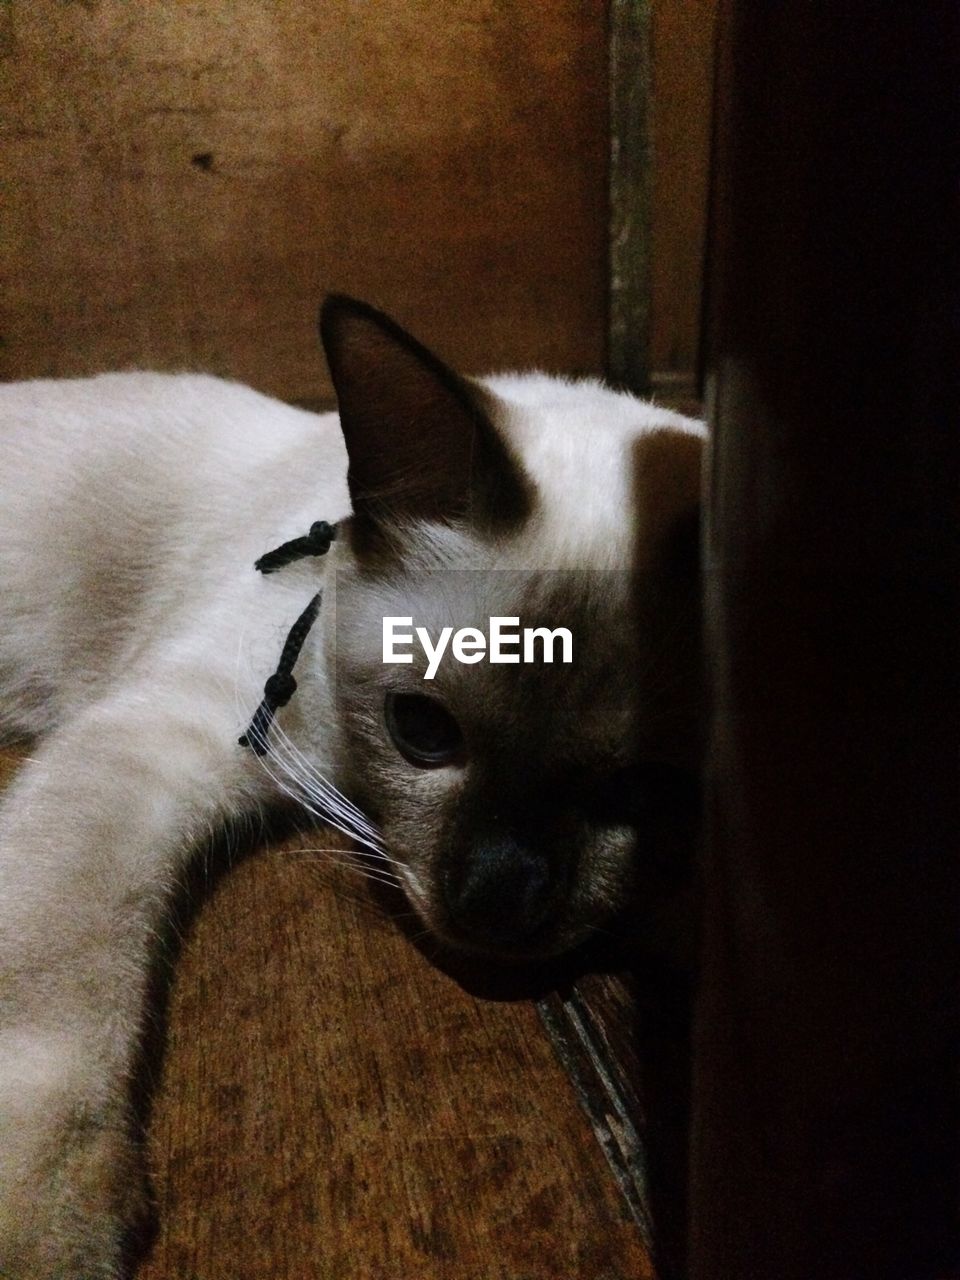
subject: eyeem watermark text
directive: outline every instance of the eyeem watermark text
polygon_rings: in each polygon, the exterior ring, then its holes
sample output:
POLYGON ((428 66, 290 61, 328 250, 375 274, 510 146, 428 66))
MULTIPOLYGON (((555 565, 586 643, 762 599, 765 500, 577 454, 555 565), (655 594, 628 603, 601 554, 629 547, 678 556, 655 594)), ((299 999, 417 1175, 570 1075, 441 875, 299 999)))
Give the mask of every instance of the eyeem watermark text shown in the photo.
POLYGON ((385 616, 383 620, 383 642, 382 651, 384 663, 413 663, 412 647, 417 640, 427 660, 425 680, 432 680, 448 647, 453 657, 463 664, 476 664, 486 659, 492 663, 505 664, 553 662, 555 645, 559 640, 562 663, 569 664, 573 659, 573 636, 568 628, 525 627, 521 631, 519 617, 493 616, 489 619, 489 635, 474 627, 455 628, 443 626, 435 644, 425 627, 412 628, 413 617, 385 616))

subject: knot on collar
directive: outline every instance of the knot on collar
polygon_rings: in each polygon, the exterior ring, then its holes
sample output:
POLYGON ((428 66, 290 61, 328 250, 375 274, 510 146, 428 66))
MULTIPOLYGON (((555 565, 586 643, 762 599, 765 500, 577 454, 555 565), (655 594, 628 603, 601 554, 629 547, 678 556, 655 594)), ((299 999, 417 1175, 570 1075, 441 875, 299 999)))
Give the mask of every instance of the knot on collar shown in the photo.
POLYGON ((297 688, 297 683, 291 672, 277 670, 266 680, 264 687, 264 700, 269 701, 274 708, 279 708, 287 704, 297 688))
POLYGON ((255 563, 255 568, 262 573, 269 574, 299 559, 309 556, 320 556, 326 554, 336 537, 336 525, 320 519, 312 524, 307 535, 288 541, 260 557, 255 563))
POLYGON ((312 524, 306 537, 306 541, 310 544, 310 554, 317 555, 322 555, 327 552, 336 535, 336 527, 323 520, 319 520, 312 524))
MULTIPOLYGON (((276 711, 287 704, 297 689, 297 683, 291 672, 308 633, 320 611, 321 595, 319 591, 299 616, 287 635, 276 671, 265 682, 263 696, 246 732, 240 737, 239 743, 261 757, 268 751, 267 737, 276 711)), ((300 558, 326 554, 337 535, 337 525, 320 519, 312 524, 307 535, 289 541, 259 558, 255 563, 255 568, 266 575, 300 558)))
POLYGON ((291 628, 286 638, 277 668, 266 680, 262 698, 246 731, 239 739, 239 744, 250 749, 258 756, 266 755, 268 748, 267 737, 276 711, 287 704, 298 686, 292 671, 307 635, 318 615, 322 597, 319 591, 311 600, 291 628))

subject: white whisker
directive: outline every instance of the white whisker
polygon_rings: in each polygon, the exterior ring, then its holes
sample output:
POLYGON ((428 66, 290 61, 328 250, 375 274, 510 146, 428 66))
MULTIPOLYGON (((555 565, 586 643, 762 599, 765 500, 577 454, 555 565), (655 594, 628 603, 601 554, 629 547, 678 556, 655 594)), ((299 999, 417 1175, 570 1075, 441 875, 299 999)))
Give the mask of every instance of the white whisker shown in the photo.
POLYGON ((293 764, 298 766, 297 774, 304 781, 321 789, 324 793, 335 797, 343 812, 350 814, 359 828, 376 839, 379 833, 363 812, 336 788, 319 774, 312 764, 295 745, 279 724, 274 726, 277 742, 284 746, 293 764))
POLYGON ((336 867, 357 872, 364 878, 387 885, 393 888, 402 886, 399 878, 378 869, 372 870, 358 863, 351 858, 349 851, 334 847, 309 847, 296 850, 297 854, 309 854, 338 855, 334 857, 325 856, 322 865, 336 867))
MULTIPOLYGON (((267 753, 258 757, 261 766, 281 792, 289 797, 314 818, 331 826, 364 847, 360 852, 365 857, 375 857, 385 865, 377 868, 378 873, 400 882, 394 871, 386 869, 400 865, 384 850, 379 832, 362 811, 321 775, 275 720, 270 729, 270 744, 267 753)), ((234 691, 237 710, 247 725, 251 722, 253 712, 245 715, 240 695, 243 642, 242 634, 238 643, 234 691)))

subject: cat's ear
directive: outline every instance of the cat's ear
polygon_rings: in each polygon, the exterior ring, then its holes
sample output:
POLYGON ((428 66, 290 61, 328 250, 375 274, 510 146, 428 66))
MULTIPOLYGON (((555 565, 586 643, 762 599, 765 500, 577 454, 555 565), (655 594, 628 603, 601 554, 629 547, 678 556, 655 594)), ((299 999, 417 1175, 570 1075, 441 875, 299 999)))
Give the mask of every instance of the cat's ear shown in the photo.
POLYGON ((532 488, 520 465, 491 421, 492 395, 458 375, 388 317, 364 303, 342 295, 330 295, 321 309, 320 331, 338 401, 341 423, 349 459, 348 480, 357 530, 363 537, 374 538, 400 521, 465 520, 492 530, 521 521, 531 508, 532 488))

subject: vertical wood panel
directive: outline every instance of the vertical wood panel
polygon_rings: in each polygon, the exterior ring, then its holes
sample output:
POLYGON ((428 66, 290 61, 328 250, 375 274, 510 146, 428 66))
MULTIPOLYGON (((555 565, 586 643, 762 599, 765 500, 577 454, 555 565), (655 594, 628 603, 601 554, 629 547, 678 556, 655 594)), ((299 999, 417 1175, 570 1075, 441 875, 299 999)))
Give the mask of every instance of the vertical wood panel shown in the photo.
POLYGON ((653 6, 652 53, 654 72, 652 112, 652 255, 650 279, 652 324, 650 361, 657 389, 692 391, 699 352, 701 316, 701 292, 707 207, 715 29, 717 0, 672 0, 653 6))
POLYGON ((709 635, 716 702, 710 778, 703 959, 695 1048, 691 1280, 931 1280, 960 1274, 957 1065, 960 979, 957 746, 960 722, 957 503, 958 348, 957 123, 960 42, 956 6, 937 3, 878 11, 865 3, 771 6, 760 0, 724 2, 709 394, 715 434, 707 566, 709 635))
POLYGON ((652 90, 651 7, 647 0, 610 0, 610 197, 611 201, 608 375, 613 384, 642 395, 650 391, 651 317, 650 294, 653 163, 650 136, 650 119, 652 90))
POLYGON ((644 0, 610 0, 611 193, 609 339, 608 370, 613 381, 643 394, 652 388, 660 396, 688 398, 693 394, 700 342, 702 281, 708 184, 716 0, 679 0, 651 5, 644 0))

